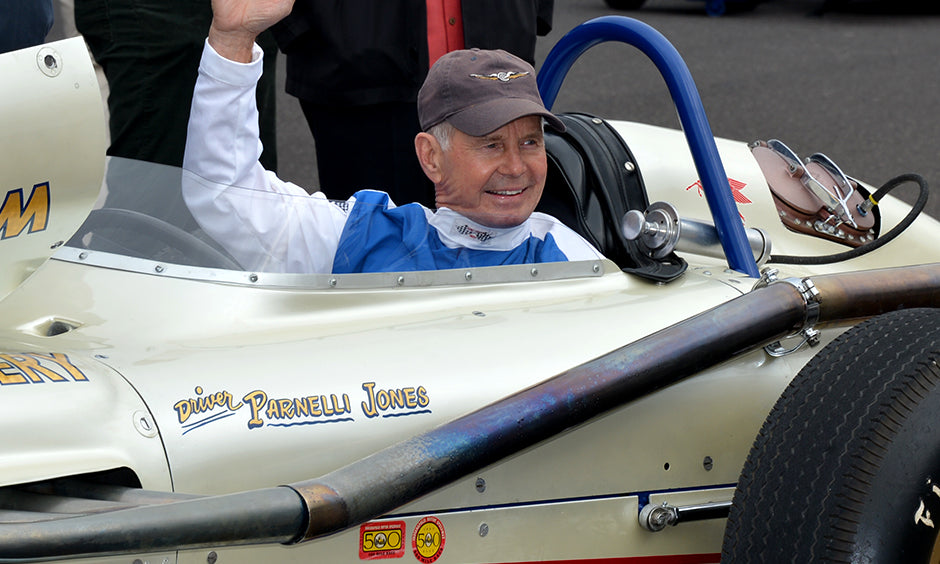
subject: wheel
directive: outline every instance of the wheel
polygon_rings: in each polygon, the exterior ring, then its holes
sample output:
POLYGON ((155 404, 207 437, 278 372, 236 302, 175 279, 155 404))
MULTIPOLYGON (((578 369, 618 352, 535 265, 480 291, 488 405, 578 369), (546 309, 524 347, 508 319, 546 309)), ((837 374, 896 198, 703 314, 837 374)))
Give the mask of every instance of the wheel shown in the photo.
POLYGON ((940 309, 922 309, 897 312, 873 318, 847 331, 814 357, 788 386, 768 416, 743 467, 727 523, 721 562, 769 562, 940 563, 940 546, 937 541, 940 518, 940 309))
POLYGON ((646 0, 605 0, 606 5, 611 9, 622 10, 635 10, 641 8, 645 1, 646 0))
POLYGON ((91 247, 100 250, 153 259, 160 258, 181 264, 189 264, 212 268, 220 268, 234 270, 242 270, 237 262, 205 241, 169 223, 145 214, 131 210, 116 208, 102 208, 92 211, 70 240, 68 245, 86 248, 85 239, 86 235, 93 234, 91 247))

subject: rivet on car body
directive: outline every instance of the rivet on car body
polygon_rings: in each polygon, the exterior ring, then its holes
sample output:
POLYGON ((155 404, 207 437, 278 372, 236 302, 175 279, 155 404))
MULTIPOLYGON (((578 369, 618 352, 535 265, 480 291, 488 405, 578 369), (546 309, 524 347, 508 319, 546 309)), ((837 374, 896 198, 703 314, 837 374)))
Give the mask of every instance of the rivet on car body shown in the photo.
POLYGON ((332 287, 336 287, 338 282, 336 278, 331 278, 329 282, 329 285, 332 287))
POLYGON ((533 267, 530 271, 531 276, 533 277, 537 277, 539 273, 539 272, 538 268, 533 267))
POLYGON ((628 161, 624 163, 624 167, 626 171, 631 173, 634 172, 636 168, 634 163, 628 161))
POLYGON ((471 271, 470 273, 469 271, 465 273, 465 278, 468 282, 469 281, 471 280, 473 275, 471 271))
POLYGON ((479 493, 483 493, 485 491, 486 487, 486 483, 484 479, 482 478, 477 478, 475 485, 476 489, 479 493))
POLYGON ((479 536, 482 537, 486 537, 488 533, 489 529, 488 524, 484 523, 481 523, 479 527, 479 536))
POLYGON ((255 283, 257 282, 259 278, 257 274, 253 273, 249 275, 249 280, 251 283, 255 283))
POLYGON ((165 268, 163 265, 157 265, 155 268, 155 272, 160 273, 164 272, 165 268))
POLYGON ((212 551, 208 553, 207 558, 207 564, 214 564, 216 563, 218 559, 218 554, 214 551, 212 551))

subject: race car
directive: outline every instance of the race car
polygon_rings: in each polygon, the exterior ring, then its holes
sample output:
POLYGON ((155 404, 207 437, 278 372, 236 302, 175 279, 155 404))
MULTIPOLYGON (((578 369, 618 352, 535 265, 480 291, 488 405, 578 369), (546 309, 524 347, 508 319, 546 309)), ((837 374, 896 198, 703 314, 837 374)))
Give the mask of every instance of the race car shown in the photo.
MULTIPOLYGON (((567 33, 543 64, 538 83, 549 108, 575 59, 598 42, 619 41, 638 47, 662 73, 681 119, 682 131, 584 114, 563 114, 567 132, 545 134, 550 171, 540 209, 567 223, 604 254, 595 260, 430 271, 336 274, 292 272, 277 254, 245 265, 201 229, 180 194, 186 175, 173 167, 104 156, 104 121, 97 80, 80 38, 0 55, 2 208, 0 212, 0 411, 8 422, 0 443, 0 561, 199 562, 451 562, 682 563, 772 561, 937 562, 938 554, 940 433, 935 415, 940 407, 940 304, 939 223, 923 213, 928 183, 916 173, 902 173, 877 188, 849 175, 822 153, 799 157, 778 138, 744 142, 713 137, 691 77, 678 52, 655 29, 628 18, 607 15, 567 33), (921 196, 910 206, 890 194, 903 183, 917 187, 921 196)), ((247 187, 225 186, 262 206, 271 195, 247 187)))

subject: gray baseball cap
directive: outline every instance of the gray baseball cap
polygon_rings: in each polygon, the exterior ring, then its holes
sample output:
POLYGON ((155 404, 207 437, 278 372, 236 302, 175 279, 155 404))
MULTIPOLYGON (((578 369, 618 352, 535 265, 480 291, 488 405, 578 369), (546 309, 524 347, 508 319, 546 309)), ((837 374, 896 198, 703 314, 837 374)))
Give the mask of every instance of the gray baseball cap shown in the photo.
POLYGON ((484 136, 521 117, 535 115, 545 118, 548 124, 556 130, 565 131, 565 125, 545 108, 538 91, 535 71, 529 63, 503 50, 490 50, 470 49, 450 52, 440 58, 432 67, 418 95, 417 104, 420 126, 425 131, 444 120, 470 136, 484 136))

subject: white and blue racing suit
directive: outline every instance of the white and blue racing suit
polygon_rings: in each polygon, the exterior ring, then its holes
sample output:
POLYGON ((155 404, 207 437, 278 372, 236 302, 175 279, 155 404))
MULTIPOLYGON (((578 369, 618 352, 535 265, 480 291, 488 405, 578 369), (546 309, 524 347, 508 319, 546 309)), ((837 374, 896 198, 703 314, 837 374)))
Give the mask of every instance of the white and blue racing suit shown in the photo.
POLYGON ((258 163, 261 147, 254 90, 262 70, 261 51, 256 45, 252 63, 242 64, 220 57, 206 42, 193 97, 184 159, 183 196, 198 224, 248 269, 274 272, 332 273, 408 271, 595 259, 601 256, 586 240, 551 216, 535 212, 525 223, 508 229, 482 226, 447 208, 433 211, 418 204, 395 206, 383 192, 362 190, 345 202, 330 202, 322 192, 310 194, 293 183, 283 181, 258 163))

